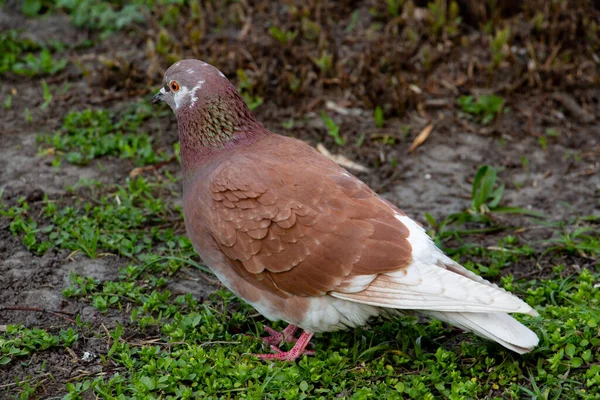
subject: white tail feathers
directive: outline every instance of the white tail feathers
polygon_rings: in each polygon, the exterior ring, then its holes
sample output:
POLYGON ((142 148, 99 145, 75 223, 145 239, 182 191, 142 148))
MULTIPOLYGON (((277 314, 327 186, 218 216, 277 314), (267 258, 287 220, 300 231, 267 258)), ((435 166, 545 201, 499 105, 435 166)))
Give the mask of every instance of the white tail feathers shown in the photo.
POLYGON ((521 354, 532 350, 539 343, 536 334, 511 317, 506 313, 521 313, 537 316, 537 312, 521 299, 470 271, 446 256, 435 246, 422 227, 406 216, 398 214, 396 218, 407 227, 410 233, 407 239, 412 247, 412 260, 410 264, 395 271, 381 274, 359 277, 349 275, 336 292, 330 292, 331 296, 350 301, 388 309, 411 310, 439 319, 497 342, 510 349, 521 354))
POLYGON ((496 342, 507 348, 520 354, 529 352, 538 345, 539 340, 536 334, 508 314, 504 313, 478 313, 456 312, 422 311, 421 314, 438 319, 456 326, 462 329, 473 332, 477 335, 496 342))
POLYGON ((514 312, 538 315, 527 303, 512 294, 482 279, 474 280, 470 277, 448 269, 442 266, 413 262, 405 269, 377 276, 366 289, 359 292, 349 293, 333 292, 332 296, 375 306, 390 308, 420 310, 431 310, 453 312, 514 312))
POLYGON ((350 301, 388 309, 407 310, 414 310, 422 314, 444 321, 485 338, 495 341, 507 348, 521 354, 531 351, 539 343, 536 334, 507 314, 515 312, 538 316, 537 312, 526 303, 514 295, 476 275, 449 259, 442 259, 436 265, 426 264, 413 261, 406 269, 378 276, 362 291, 351 293, 332 292, 331 296, 350 301))

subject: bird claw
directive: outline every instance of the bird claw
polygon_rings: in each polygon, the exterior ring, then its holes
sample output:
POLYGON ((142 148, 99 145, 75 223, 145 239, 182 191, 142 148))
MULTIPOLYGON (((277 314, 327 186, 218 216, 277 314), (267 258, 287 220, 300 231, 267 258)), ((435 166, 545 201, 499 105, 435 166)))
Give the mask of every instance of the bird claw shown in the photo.
POLYGON ((284 351, 280 349, 276 346, 271 346, 271 350, 275 353, 269 354, 251 354, 264 360, 271 360, 292 361, 303 355, 307 355, 314 356, 315 352, 311 350, 304 350, 300 352, 294 348, 288 351, 284 351))
POLYGON ((270 335, 266 337, 261 337, 261 340, 266 344, 271 346, 272 347, 277 346, 281 344, 284 338, 284 335, 267 326, 264 326, 263 329, 270 335))
POLYGON ((295 338, 295 334, 298 328, 294 325, 290 324, 289 326, 284 329, 281 333, 268 326, 263 326, 264 331, 265 331, 270 335, 260 339, 266 344, 272 346, 279 346, 285 342, 288 343, 294 343, 298 340, 295 338))
MULTIPOLYGON (((300 336, 295 342, 294 347, 288 351, 284 351, 275 345, 270 345, 270 347, 273 352, 272 354, 251 354, 264 360, 274 360, 291 361, 296 359, 302 355, 314 355, 315 351, 305 349, 313 334, 304 332, 300 336)), ((287 341, 291 342, 290 337, 285 335, 286 331, 289 327, 284 330, 284 334, 278 334, 285 337, 287 341)), ((294 332, 298 329, 295 327, 289 330, 294 332)), ((292 335, 291 339, 295 339, 292 335)), ((270 333, 268 329, 265 330, 270 333)))
MULTIPOLYGON (((271 345, 270 347, 272 351, 276 354, 280 354, 289 353, 289 351, 287 352, 285 352, 278 347, 276 346, 271 345)), ((300 354, 303 355, 309 355, 314 356, 315 354, 316 353, 312 350, 306 350, 306 349, 300 354)))

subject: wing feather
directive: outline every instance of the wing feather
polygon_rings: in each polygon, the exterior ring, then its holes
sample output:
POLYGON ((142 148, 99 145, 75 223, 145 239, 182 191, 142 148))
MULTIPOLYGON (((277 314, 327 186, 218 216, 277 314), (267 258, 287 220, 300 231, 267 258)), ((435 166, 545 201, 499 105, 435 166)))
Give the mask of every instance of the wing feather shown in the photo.
POLYGON ((395 210, 355 177, 344 173, 334 164, 329 170, 320 165, 303 165, 300 174, 297 164, 277 162, 272 165, 249 158, 240 158, 233 162, 226 162, 211 174, 212 208, 209 230, 217 244, 228 258, 239 263, 249 274, 244 273, 244 279, 260 281, 261 286, 271 281, 275 292, 284 291, 290 295, 307 296, 324 295, 334 290, 351 276, 375 275, 404 268, 411 261, 411 247, 406 238, 409 230, 395 217, 395 210), (260 275, 271 275, 268 280, 260 275))

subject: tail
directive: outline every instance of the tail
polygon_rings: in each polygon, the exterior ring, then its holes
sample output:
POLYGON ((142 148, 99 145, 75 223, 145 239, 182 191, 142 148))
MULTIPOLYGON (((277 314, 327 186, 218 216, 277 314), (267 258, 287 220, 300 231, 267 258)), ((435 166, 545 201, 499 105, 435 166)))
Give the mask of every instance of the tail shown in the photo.
POLYGON ((531 351, 537 346, 539 339, 535 333, 506 313, 481 313, 426 311, 420 311, 421 314, 449 323, 465 330, 470 331, 481 337, 494 341, 511 350, 521 354, 527 353, 531 351))
POLYGON ((521 354, 531 351, 538 343, 536 334, 507 314, 520 313, 538 316, 537 312, 521 299, 470 271, 446 256, 435 246, 423 229, 407 216, 396 216, 409 230, 408 240, 412 247, 412 261, 406 266, 395 271, 367 276, 355 276, 349 275, 336 291, 329 293, 333 297, 386 309, 411 310, 449 323, 488 339, 495 341, 507 348, 521 354))
POLYGON ((507 313, 520 313, 538 316, 537 312, 526 303, 514 295, 474 274, 449 259, 444 259, 445 263, 431 264, 411 263, 406 273, 394 272, 377 276, 363 291, 352 293, 330 293, 335 297, 355 302, 381 307, 385 309, 412 310, 419 314, 438 319, 496 342, 509 349, 521 354, 531 351, 538 343, 538 338, 535 333, 513 318, 507 313))

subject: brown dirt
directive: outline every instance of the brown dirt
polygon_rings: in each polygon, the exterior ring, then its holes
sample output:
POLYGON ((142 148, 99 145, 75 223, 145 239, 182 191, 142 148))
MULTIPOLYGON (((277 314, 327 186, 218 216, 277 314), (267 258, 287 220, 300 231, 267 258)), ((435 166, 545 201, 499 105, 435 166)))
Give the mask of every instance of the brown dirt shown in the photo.
MULTIPOLYGON (((425 222, 424 212, 440 218, 469 207, 471 180, 478 165, 487 164, 503 168, 500 179, 507 185, 503 205, 536 209, 556 221, 578 215, 598 214, 600 203, 600 90, 597 79, 588 75, 599 67, 574 63, 562 82, 560 70, 546 71, 531 84, 526 80, 513 91, 505 88, 519 79, 502 73, 488 74, 478 55, 487 53, 488 45, 471 26, 464 32, 470 43, 469 51, 458 46, 432 47, 427 39, 421 39, 417 46, 428 47, 434 59, 431 72, 418 68, 421 52, 388 40, 377 46, 365 39, 374 20, 369 11, 372 1, 356 7, 341 1, 334 23, 326 18, 336 8, 327 1, 318 11, 323 25, 331 29, 321 33, 336 50, 336 69, 330 76, 320 76, 309 60, 319 46, 311 44, 279 50, 265 28, 271 20, 295 29, 301 29, 297 20, 287 21, 286 13, 279 7, 255 8, 249 33, 240 38, 241 23, 231 23, 217 32, 205 34, 201 47, 185 41, 186 33, 182 26, 171 28, 171 39, 177 41, 175 55, 201 57, 220 67, 232 79, 237 68, 248 68, 266 102, 255 113, 272 130, 304 139, 314 144, 321 142, 330 150, 372 168, 374 172, 356 174, 418 221, 425 222), (510 111, 487 128, 459 116, 453 100, 460 93, 481 92, 492 89, 504 96, 510 111), (326 134, 318 113, 325 108, 339 125, 349 144, 341 149, 326 134), (410 155, 407 151, 414 137, 432 121, 435 128, 426 142, 410 155), (585 117, 552 96, 560 90, 596 120, 585 122, 585 117), (371 111, 380 101, 386 111, 385 127, 376 129, 371 111), (538 140, 548 127, 560 131, 560 137, 548 139, 548 150, 542 149, 538 140), (304 78, 298 95, 284 89, 293 75, 304 78), (344 31, 354 10, 359 10, 353 40, 344 31), (326 107, 327 100, 347 109, 356 109, 356 116, 340 114, 326 107), (399 89, 390 86, 386 77, 397 76, 403 81, 399 89), (395 138, 395 145, 385 145, 375 138, 386 135, 395 138), (297 120, 293 130, 284 130, 281 124, 291 118, 297 120), (367 137, 360 149, 353 144, 362 132, 367 137), (476 78, 467 78, 469 65, 475 63, 476 78), (408 81, 421 88, 421 95, 409 88, 408 81), (523 169, 521 157, 528 158, 528 167, 523 169), (395 169, 389 160, 398 159, 395 169)), ((85 30, 73 28, 64 14, 28 20, 10 6, 0 11, 0 31, 17 27, 33 38, 77 42, 87 37, 97 40, 94 48, 69 52, 70 68, 46 80, 55 88, 70 82, 68 93, 56 96, 46 111, 39 108, 42 101, 41 78, 3 77, 0 81, 0 98, 14 91, 12 109, 0 111, 0 185, 5 203, 12 204, 23 195, 33 204, 45 194, 57 199, 82 177, 109 183, 122 183, 133 166, 133 162, 108 158, 102 160, 103 170, 94 163, 82 168, 64 163, 58 170, 50 166, 50 159, 38 156, 37 134, 54 131, 67 110, 103 107, 118 109, 121 104, 151 94, 160 84, 160 76, 169 62, 146 51, 146 39, 155 38, 159 27, 152 23, 136 28, 136 34, 116 34, 103 42, 85 30), (33 120, 30 124, 23 117, 26 107, 32 112, 33 120), (100 59, 115 61, 116 67, 106 67, 100 59)), ((69 276, 73 271, 102 280, 113 279, 125 261, 115 257, 90 260, 82 256, 68 257, 67 252, 51 250, 41 257, 33 255, 9 232, 7 220, 0 217, 0 306, 21 306, 64 312, 63 317, 48 313, 20 310, 0 311, 0 325, 20 323, 53 331, 72 325, 68 319, 78 314, 95 329, 110 327, 121 317, 115 310, 101 316, 89 304, 63 298, 61 290, 69 284, 69 276)), ((65 348, 34 354, 27 362, 11 364, 9 368, 0 367, 0 396, 10 396, 15 380, 33 379, 42 382, 39 397, 64 395, 64 383, 84 373, 93 374, 104 368, 96 362, 81 366, 65 348)), ((174 119, 170 116, 151 122, 149 129, 157 135, 159 146, 170 147, 177 139, 174 119)), ((73 346, 74 355, 105 353, 107 344, 91 337, 73 346)), ((212 289, 183 279, 174 283, 174 290, 201 295, 212 289)), ((537 230, 527 234, 528 242, 547 238, 548 232, 537 230)), ((497 236, 470 237, 469 240, 495 243, 497 236)), ((526 19, 517 17, 511 23, 518 28, 526 19)), ((470 19, 482 18, 475 10, 471 10, 470 19)), ((384 28, 392 33, 396 27, 391 24, 384 28)), ((176 164, 167 167, 172 171, 179 171, 176 164)), ((501 67, 516 74, 509 65, 501 67)))

